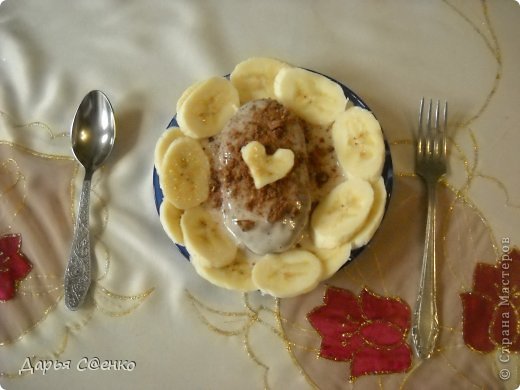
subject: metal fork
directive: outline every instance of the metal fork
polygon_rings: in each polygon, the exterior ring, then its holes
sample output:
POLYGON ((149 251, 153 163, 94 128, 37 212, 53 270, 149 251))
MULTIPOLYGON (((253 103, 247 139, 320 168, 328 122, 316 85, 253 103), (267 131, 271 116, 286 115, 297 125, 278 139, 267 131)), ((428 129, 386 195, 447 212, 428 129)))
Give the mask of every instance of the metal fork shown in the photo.
POLYGON ((420 101, 419 117, 419 131, 416 149, 416 173, 422 178, 426 185, 428 202, 425 240, 419 289, 419 293, 415 308, 411 334, 416 355, 423 359, 429 358, 434 351, 437 337, 439 333, 439 323, 437 311, 436 292, 436 187, 439 180, 446 172, 446 148, 447 102, 444 103, 441 114, 439 100, 434 108, 430 99, 425 123, 423 120, 424 98, 420 101))

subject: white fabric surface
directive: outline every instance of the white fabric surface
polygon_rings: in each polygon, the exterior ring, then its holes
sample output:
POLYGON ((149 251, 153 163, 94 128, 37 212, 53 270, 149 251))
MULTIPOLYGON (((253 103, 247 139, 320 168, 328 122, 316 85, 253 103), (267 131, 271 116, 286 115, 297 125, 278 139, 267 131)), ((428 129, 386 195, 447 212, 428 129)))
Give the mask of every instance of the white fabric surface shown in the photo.
MULTIPOLYGON (((312 388, 278 337, 267 326, 252 326, 249 338, 216 333, 199 317, 189 294, 217 311, 245 311, 242 295, 215 288, 200 279, 163 232, 155 209, 152 184, 153 152, 156 141, 175 113, 175 102, 185 88, 199 79, 229 73, 238 62, 252 56, 273 57, 332 76, 358 93, 376 114, 390 143, 412 139, 419 99, 423 96, 448 99, 454 139, 469 156, 469 164, 475 168, 473 182, 467 194, 488 222, 496 241, 508 236, 514 244, 520 242, 520 165, 516 149, 520 143, 520 80, 518 76, 520 29, 520 6, 513 0, 480 2, 476 0, 418 1, 280 1, 96 0, 77 2, 62 0, 8 0, 0 3, 0 112, 1 139, 13 141, 43 153, 72 157, 66 137, 50 138, 30 129, 22 133, 17 126, 41 121, 56 135, 67 132, 79 102, 90 89, 102 89, 115 107, 118 132, 114 154, 96 178, 97 208, 107 214, 93 218, 99 241, 96 247, 100 275, 108 263, 109 267, 99 284, 114 293, 134 297, 140 304, 124 315, 108 315, 97 308, 86 308, 76 313, 67 312, 62 300, 39 325, 14 344, 0 347, 0 373, 17 373, 28 355, 73 362, 71 370, 53 370, 15 377, 0 377, 4 389, 68 388, 72 389, 111 388, 241 389, 246 388, 297 389, 312 388), (74 366, 83 357, 136 361, 134 371, 78 371, 74 366), (487 7, 493 31, 488 28, 483 6, 487 7)), ((467 178, 464 166, 453 153, 448 182, 458 187, 467 178)), ((411 172, 412 154, 393 151, 395 170, 402 173, 411 172)), ((222 313, 213 313, 223 325, 235 330, 244 319, 232 316, 222 322, 222 313)), ((274 309, 274 299, 257 296, 252 304, 274 309)), ((514 385, 497 379, 496 388, 514 385)), ((356 383, 344 382, 344 388, 357 388, 356 383)), ((75 180, 78 186, 83 173, 80 169, 75 180)))

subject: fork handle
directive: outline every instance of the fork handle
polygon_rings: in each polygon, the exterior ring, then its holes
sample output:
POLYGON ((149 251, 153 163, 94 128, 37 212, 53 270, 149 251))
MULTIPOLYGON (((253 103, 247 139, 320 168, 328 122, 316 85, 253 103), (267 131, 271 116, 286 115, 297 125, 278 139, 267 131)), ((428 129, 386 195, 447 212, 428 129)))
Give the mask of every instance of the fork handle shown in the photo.
POLYGON ((419 288, 419 292, 413 317, 412 334, 413 343, 416 355, 422 359, 426 359, 430 357, 434 351, 437 337, 439 333, 439 323, 437 310, 436 293, 436 219, 435 211, 436 205, 436 182, 430 181, 426 182, 428 202, 425 240, 425 244, 422 262, 421 276, 419 288))

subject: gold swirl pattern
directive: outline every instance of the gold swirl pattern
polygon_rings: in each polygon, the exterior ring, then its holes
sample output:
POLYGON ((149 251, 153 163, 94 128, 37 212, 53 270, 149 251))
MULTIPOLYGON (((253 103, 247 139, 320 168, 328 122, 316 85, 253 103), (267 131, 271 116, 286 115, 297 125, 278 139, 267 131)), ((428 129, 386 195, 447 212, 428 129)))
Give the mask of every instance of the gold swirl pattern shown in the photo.
MULTIPOLYGON (((322 302, 324 292, 329 286, 341 286, 357 293, 367 285, 377 294, 410 303, 415 301, 415 280, 413 276, 421 251, 421 229, 424 217, 424 193, 409 160, 395 172, 395 192, 386 217, 389 223, 384 224, 361 256, 311 293, 303 297, 283 300, 266 297, 259 298, 257 293, 241 294, 239 309, 224 309, 206 303, 186 289, 185 298, 200 321, 211 332, 222 337, 237 339, 251 361, 259 368, 265 389, 271 389, 271 375, 276 368, 257 344, 257 338, 268 337, 280 341, 295 369, 310 388, 388 388, 411 389, 436 380, 430 373, 435 372, 437 377, 448 377, 452 386, 458 388, 496 388, 497 359, 477 353, 466 346, 462 339, 462 309, 457 294, 471 289, 473 267, 478 261, 495 258, 501 250, 496 232, 472 195, 477 182, 486 183, 503 195, 504 206, 517 215, 520 205, 506 183, 480 167, 482 148, 476 128, 480 118, 488 111, 501 86, 504 69, 501 47, 495 28, 490 1, 481 0, 479 21, 463 12, 462 3, 443 0, 443 4, 463 23, 467 25, 484 46, 496 65, 495 73, 490 75, 491 85, 474 111, 458 122, 450 122, 449 150, 451 175, 441 183, 439 193, 441 204, 440 230, 442 255, 439 268, 443 270, 441 294, 441 330, 439 346, 434 357, 427 361, 413 360, 410 370, 401 374, 367 376, 350 383, 344 367, 318 357, 320 337, 306 320, 307 313, 322 302), (392 226, 399 226, 401 231, 392 231, 392 226)), ((0 162, 0 197, 2 218, 1 231, 13 232, 30 211, 29 172, 24 168, 26 159, 54 163, 63 162, 68 196, 66 217, 69 230, 75 213, 76 183, 79 169, 70 156, 41 153, 19 142, 18 136, 15 141, 0 140, 0 146, 16 153, 15 157, 2 158, 0 162)), ((118 294, 102 284, 110 273, 111 254, 102 237, 111 217, 101 191, 94 184, 93 193, 102 217, 96 221, 95 236, 99 275, 93 287, 93 305, 76 321, 67 320, 47 351, 47 355, 55 358, 65 354, 72 335, 84 329, 96 314, 101 314, 108 318, 117 318, 131 314, 154 292, 154 287, 130 296, 118 294)), ((59 313, 62 297, 61 271, 64 264, 59 264, 53 272, 36 272, 19 284, 17 292, 24 303, 47 297, 36 318, 29 318, 29 325, 21 328, 8 324, 15 330, 9 334, 0 326, 0 353, 10 354, 14 346, 22 347, 20 340, 37 336, 35 330, 63 313, 59 313)), ((36 130, 43 132, 51 143, 67 136, 64 132, 58 133, 42 122, 19 124, 7 113, 0 111, 0 117, 11 130, 27 133, 36 130)), ((414 139, 406 138, 391 141, 392 155, 413 156, 414 139)), ((14 370, 7 372, 3 366, 0 377, 14 378, 20 375, 14 370)), ((23 351, 24 355, 39 358, 36 354, 23 351)), ((517 373, 520 366, 517 358, 515 363, 517 373)))
POLYGON ((119 318, 132 314, 153 293, 154 287, 137 294, 121 295, 100 284, 109 275, 111 256, 110 251, 104 240, 103 234, 109 222, 109 213, 107 204, 98 185, 102 180, 99 174, 92 187, 93 205, 101 217, 94 217, 92 232, 98 272, 98 276, 91 289, 92 304, 85 307, 74 321, 68 320, 62 304, 63 292, 63 271, 68 254, 76 206, 79 166, 68 153, 68 134, 55 132, 51 127, 42 122, 19 124, 7 113, 0 111, 2 138, 0 142, 0 233, 21 233, 24 240, 24 248, 35 267, 28 276, 17 285, 17 295, 15 299, 0 304, 0 354, 10 355, 10 359, 2 359, 14 363, 0 368, 0 377, 15 378, 23 376, 26 372, 20 374, 17 356, 23 361, 23 356, 33 359, 58 358, 66 351, 71 335, 80 331, 98 314, 111 318, 119 318), (27 346, 41 343, 22 342, 27 339, 38 339, 42 329, 46 335, 48 352, 43 356, 32 353, 27 346), (43 152, 33 149, 39 139, 41 148, 55 150, 56 154, 43 152), (32 140, 34 145, 26 146, 22 139, 32 140), (51 329, 56 323, 61 324, 61 328, 51 329), (54 347, 48 343, 54 339, 54 347))
MULTIPOLYGON (((450 1, 442 1, 464 23, 468 24, 483 43, 497 65, 491 87, 476 111, 464 120, 450 123, 449 152, 451 175, 442 181, 441 243, 442 257, 440 268, 446 270, 443 283, 442 303, 453 300, 453 304, 441 313, 442 323, 440 341, 436 356, 428 361, 414 361, 409 372, 387 376, 373 376, 348 383, 345 374, 316 358, 319 353, 319 337, 305 320, 305 315, 320 302, 327 285, 322 285, 314 292, 304 297, 285 300, 274 299, 274 308, 262 312, 276 317, 275 325, 260 320, 259 312, 248 307, 249 294, 244 294, 244 311, 224 312, 206 305, 187 291, 187 296, 202 322, 212 331, 227 337, 241 337, 248 355, 264 372, 264 388, 269 388, 269 372, 272 367, 265 361, 260 361, 252 350, 249 332, 253 325, 266 325, 273 335, 282 339, 292 361, 310 388, 397 388, 401 389, 418 388, 432 370, 452 378, 452 383, 461 388, 486 388, 493 385, 489 378, 497 378, 497 363, 484 356, 473 356, 473 352, 462 342, 462 311, 457 293, 469 289, 472 283, 471 271, 478 260, 493 258, 500 252, 498 240, 487 218, 472 199, 471 194, 476 180, 488 181, 503 193, 505 206, 517 213, 520 205, 514 201, 507 184, 479 168, 481 146, 474 126, 489 107, 500 87, 503 71, 502 54, 487 0, 481 1, 482 22, 477 23, 450 1), (240 325, 235 329, 222 328, 229 318, 235 319, 240 325), (471 361, 474 366, 471 370, 462 365, 464 361, 471 361)), ((389 280, 406 280, 407 264, 413 264, 420 256, 420 248, 416 247, 407 254, 400 267, 394 267, 391 261, 401 257, 397 252, 388 254, 388 247, 381 250, 385 243, 393 240, 395 245, 409 246, 411 242, 422 242, 416 232, 422 229, 421 218, 414 217, 410 227, 400 233, 408 237, 403 243, 383 226, 361 257, 339 271, 328 283, 358 291, 365 285, 384 296, 401 297, 408 302, 415 302, 415 290, 390 284, 389 280)), ((422 190, 409 159, 395 174, 395 194, 386 219, 393 221, 392 225, 407 226, 397 212, 404 207, 421 216, 422 190)), ((392 155, 413 156, 415 141, 411 139, 391 140, 392 155)), ((407 217, 411 213, 403 212, 407 217)))

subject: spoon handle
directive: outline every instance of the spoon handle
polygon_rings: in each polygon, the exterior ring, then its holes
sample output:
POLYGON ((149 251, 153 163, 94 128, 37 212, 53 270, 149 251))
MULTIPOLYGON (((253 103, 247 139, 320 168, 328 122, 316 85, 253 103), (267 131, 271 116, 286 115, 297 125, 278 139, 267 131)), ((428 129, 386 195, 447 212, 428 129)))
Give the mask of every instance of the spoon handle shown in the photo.
POLYGON ((77 310, 84 300, 91 283, 91 266, 90 245, 89 222, 89 203, 90 199, 91 175, 87 173, 81 190, 78 213, 75 227, 70 257, 66 268, 64 281, 65 303, 70 310, 77 310))

